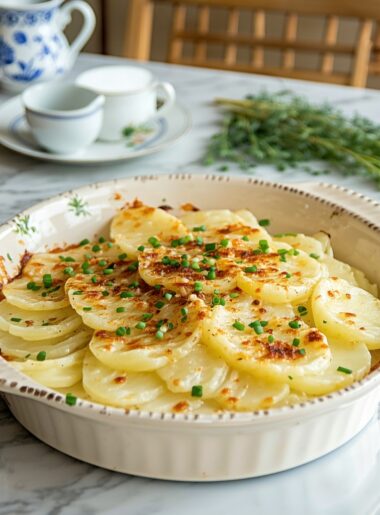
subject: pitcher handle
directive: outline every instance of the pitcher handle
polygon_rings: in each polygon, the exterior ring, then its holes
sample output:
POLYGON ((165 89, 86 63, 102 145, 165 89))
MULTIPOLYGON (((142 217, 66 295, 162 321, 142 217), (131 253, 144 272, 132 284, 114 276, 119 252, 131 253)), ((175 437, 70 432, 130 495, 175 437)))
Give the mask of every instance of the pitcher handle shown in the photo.
POLYGON ((72 0, 62 6, 60 10, 61 18, 61 27, 64 28, 71 20, 71 15, 72 11, 77 10, 82 13, 84 20, 82 28, 80 32, 70 46, 70 53, 69 55, 70 63, 73 63, 81 50, 91 36, 95 28, 96 22, 96 18, 93 10, 84 0, 72 0))

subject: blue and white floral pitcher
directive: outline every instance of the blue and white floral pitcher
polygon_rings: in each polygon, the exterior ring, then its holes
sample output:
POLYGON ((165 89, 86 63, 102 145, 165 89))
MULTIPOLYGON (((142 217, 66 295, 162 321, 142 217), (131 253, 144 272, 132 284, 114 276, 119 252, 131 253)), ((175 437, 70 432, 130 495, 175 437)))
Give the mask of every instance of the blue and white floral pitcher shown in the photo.
POLYGON ((64 0, 0 0, 0 77, 5 87, 18 92, 31 84, 36 82, 57 79, 72 67, 80 51, 91 35, 95 27, 95 16, 93 10, 85 1, 79 0, 70 1, 61 6, 64 0), (74 9, 83 13, 84 23, 80 33, 70 46, 63 33, 64 28, 71 21, 71 13, 74 9))

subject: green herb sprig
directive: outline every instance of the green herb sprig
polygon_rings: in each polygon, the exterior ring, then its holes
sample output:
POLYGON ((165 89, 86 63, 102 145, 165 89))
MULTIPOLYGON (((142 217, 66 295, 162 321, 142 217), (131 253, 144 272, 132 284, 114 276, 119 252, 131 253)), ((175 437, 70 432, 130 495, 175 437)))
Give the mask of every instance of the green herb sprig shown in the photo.
POLYGON ((358 115, 348 118, 329 104, 315 105, 300 97, 284 92, 273 94, 263 92, 256 95, 249 95, 244 100, 222 99, 215 99, 216 105, 222 108, 225 113, 221 130, 211 138, 203 164, 212 164, 217 161, 236 162, 242 169, 248 169, 259 164, 274 164, 280 172, 290 167, 301 167, 313 174, 327 173, 334 169, 346 175, 363 175, 371 177, 380 187, 380 125, 358 115), (315 161, 327 163, 327 169, 323 170, 305 163, 315 161))

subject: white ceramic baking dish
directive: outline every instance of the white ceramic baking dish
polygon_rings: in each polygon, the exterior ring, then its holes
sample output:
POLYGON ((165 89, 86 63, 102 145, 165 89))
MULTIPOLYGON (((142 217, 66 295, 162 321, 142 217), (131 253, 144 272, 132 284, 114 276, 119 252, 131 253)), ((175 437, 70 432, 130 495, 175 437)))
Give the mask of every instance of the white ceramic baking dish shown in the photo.
MULTIPOLYGON (((175 480, 207 481, 245 478, 281 471, 313 460, 339 447, 359 432, 375 414, 379 400, 380 372, 374 371, 363 380, 338 392, 296 406, 249 413, 197 414, 161 414, 112 408, 81 400, 73 407, 66 405, 63 396, 36 383, 13 369, 7 362, 0 358, 0 390, 14 415, 30 432, 51 446, 71 456, 102 467, 136 475, 175 480)), ((18 261, 26 249, 32 252, 59 244, 75 242, 92 234, 104 234, 115 211, 127 201, 137 197, 150 204, 178 206, 190 201, 201 208, 251 208, 259 218, 271 218, 273 232, 290 231, 311 233, 323 229, 331 235, 336 256, 363 270, 373 282, 380 283, 380 205, 353 193, 334 186, 320 185, 287 186, 250 179, 225 176, 173 175, 168 176, 139 177, 93 185, 63 194, 26 211, 0 228, 0 254, 5 257, 3 264, 11 275, 15 273, 18 261)))

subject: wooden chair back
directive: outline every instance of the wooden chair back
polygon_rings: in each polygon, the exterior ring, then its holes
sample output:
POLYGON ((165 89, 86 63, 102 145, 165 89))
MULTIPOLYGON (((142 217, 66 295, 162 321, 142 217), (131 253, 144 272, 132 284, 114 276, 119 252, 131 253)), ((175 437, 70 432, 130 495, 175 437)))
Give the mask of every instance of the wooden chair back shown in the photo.
MULTIPOLYGON (((366 85, 370 62, 373 29, 376 21, 380 19, 380 0, 286 0, 129 0, 129 11, 124 54, 128 57, 144 60, 149 59, 153 24, 154 8, 157 3, 172 3, 172 21, 167 60, 171 63, 265 74, 363 87, 366 85), (324 32, 319 42, 302 41, 298 35, 301 16, 324 18, 324 32), (349 44, 338 42, 338 34, 340 23, 344 18, 352 18, 358 22, 359 28, 355 41, 349 44), (269 37, 267 23, 270 13, 281 13, 285 15, 282 35, 277 38, 269 37), (229 14, 225 31, 214 31, 209 28, 214 8, 225 8, 229 14), (301 68, 297 65, 296 57, 302 54, 307 55, 314 54, 318 56, 316 69, 301 68), (248 10, 252 15, 252 32, 247 35, 239 32, 239 24, 242 16, 246 16, 248 10), (268 65, 265 58, 265 50, 275 50, 281 53, 281 62, 279 66, 268 65), (349 56, 351 65, 349 71, 342 72, 335 69, 336 56, 349 56), (217 45, 223 46, 223 54, 220 59, 210 58, 208 50, 210 45, 217 45), (190 29, 187 25, 187 13, 195 7, 197 12, 197 27, 190 29), (240 48, 249 49, 250 58, 248 63, 239 61, 238 52, 240 48), (184 52, 185 46, 190 42, 194 50, 190 56, 184 52)), ((378 65, 380 73, 380 35, 378 41, 378 65)))

